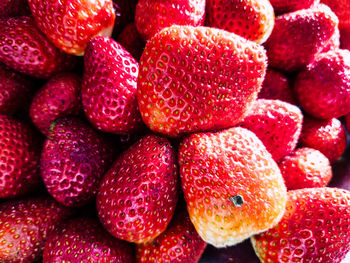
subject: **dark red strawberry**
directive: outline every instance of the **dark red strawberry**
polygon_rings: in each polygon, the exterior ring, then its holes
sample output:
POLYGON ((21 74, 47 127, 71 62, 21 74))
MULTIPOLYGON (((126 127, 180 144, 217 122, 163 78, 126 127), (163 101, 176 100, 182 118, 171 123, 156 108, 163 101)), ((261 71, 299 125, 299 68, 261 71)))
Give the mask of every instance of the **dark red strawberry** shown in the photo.
POLYGON ((123 0, 113 0, 113 6, 116 18, 114 27, 113 32, 113 37, 115 40, 118 36, 127 25, 134 22, 135 17, 136 5, 138 1, 139 0, 131 0, 127 1, 123 0))
POLYGON ((350 51, 350 25, 346 26, 346 27, 344 26, 340 31, 341 37, 340 42, 341 40, 341 47, 342 49, 346 49, 350 51))
POLYGON ((28 15, 30 14, 30 10, 28 4, 28 0, 2 0, 0 3, 0 17, 8 17, 17 16, 28 15))
POLYGON ((303 9, 306 9, 316 5, 321 1, 319 0, 270 0, 270 2, 272 5, 276 13, 283 13, 295 11, 303 9))
POLYGON ((175 151, 167 139, 153 135, 146 135, 127 150, 121 154, 112 167, 106 174, 102 181, 97 198, 97 207, 100 220, 105 228, 115 237, 132 242, 139 243, 144 243, 156 237, 164 231, 172 218, 178 198, 178 186, 177 169, 175 159, 175 151))
POLYGON ((266 65, 266 54, 261 46, 246 40, 234 34, 222 30, 204 27, 174 26, 163 30, 148 42, 140 61, 140 73, 138 79, 138 101, 142 118, 151 130, 175 137, 185 133, 216 130, 234 126, 244 118, 260 90, 265 75, 266 65))
POLYGON ((29 5, 36 22, 38 26, 55 45, 62 50, 70 54, 79 55, 83 55, 87 44, 93 37, 101 35, 110 37, 112 33, 114 24, 115 16, 112 0, 73 0, 57 1, 35 0, 28 0, 29 5))
POLYGON ((141 117, 137 105, 137 86, 138 64, 131 54, 126 51, 118 42, 106 37, 97 37, 90 41, 87 47, 84 59, 85 61, 85 70, 83 78, 82 95, 82 101, 85 113, 90 122, 101 131, 124 134, 136 131, 141 127, 142 123, 141 117))
POLYGON ((322 54, 321 54, 303 71, 296 78, 294 86, 294 90, 297 98, 302 108, 313 117, 323 119, 337 118, 347 114, 350 112, 350 50, 337 50, 322 54))
POLYGON ((81 77, 72 73, 62 73, 55 76, 48 81, 36 94, 30 107, 30 116, 33 122, 43 134, 48 135, 50 126, 55 119, 65 117, 71 115, 78 115, 82 110, 80 94, 81 88, 81 77))
POLYGON ((115 149, 101 134, 99 134, 83 121, 73 118, 66 118, 55 121, 51 126, 49 135, 46 140, 41 155, 41 173, 45 184, 50 194, 59 202, 67 206, 81 206, 94 199, 100 184, 101 178, 110 165, 113 161, 115 149))
POLYGON ((130 52, 137 61, 139 61, 145 46, 145 43, 141 36, 138 32, 134 23, 133 23, 126 26, 119 36, 117 40, 128 52, 130 52))
POLYGON ((247 116, 239 125, 250 130, 256 134, 258 138, 262 141, 267 149, 271 154, 276 162, 278 162, 285 156, 291 153, 296 148, 302 127, 303 116, 299 108, 288 103, 277 100, 269 100, 259 99, 254 103, 252 108, 247 116))
POLYGON ((336 0, 338 1, 330 0, 321 0, 321 3, 323 3, 330 7, 335 14, 336 14, 339 19, 339 27, 342 28, 345 26, 350 26, 350 0, 336 0))
POLYGON ((171 1, 157 0, 150 1, 146 0, 139 0, 136 8, 135 21, 137 29, 146 41, 148 40, 164 28, 174 25, 184 25, 199 26, 203 25, 205 16, 205 10, 206 0, 175 0, 171 1))
POLYGON ((44 248, 44 244, 48 233, 60 222, 72 214, 71 210, 57 203, 48 196, 41 196, 43 197, 29 198, 13 201, 7 201, 1 204, 0 205, 0 262, 9 263, 30 263, 40 259, 44 248))
POLYGON ((288 199, 285 213, 282 219, 277 226, 263 233, 252 238, 252 241, 256 252, 262 262, 297 262, 340 263, 350 250, 350 192, 348 191, 335 188, 309 188, 288 192, 288 199))
POLYGON ((55 227, 55 229, 49 233, 45 246, 43 257, 43 263, 70 262, 100 262, 131 263, 133 262, 132 251, 128 244, 114 238, 105 231, 96 219, 88 218, 77 218, 66 221, 55 227))

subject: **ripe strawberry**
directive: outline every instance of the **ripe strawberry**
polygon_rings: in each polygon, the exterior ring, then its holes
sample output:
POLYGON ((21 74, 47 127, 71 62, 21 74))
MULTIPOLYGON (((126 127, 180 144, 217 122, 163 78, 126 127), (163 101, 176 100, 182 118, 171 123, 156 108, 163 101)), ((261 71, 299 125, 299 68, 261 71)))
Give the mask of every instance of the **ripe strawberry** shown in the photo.
POLYGON ((340 39, 341 43, 341 47, 342 49, 346 49, 350 51, 350 25, 349 25, 345 27, 343 27, 340 31, 341 37, 340 39))
POLYGON ((115 17, 112 0, 73 0, 57 1, 35 0, 28 0, 32 13, 38 26, 57 47, 70 54, 79 55, 83 55, 87 44, 93 37, 101 35, 104 36, 111 36, 113 29, 115 17))
POLYGON ((273 8, 269 0, 232 0, 230 1, 226 0, 207 0, 206 5, 207 5, 206 24, 207 26, 223 29, 235 33, 247 39, 258 43, 262 43, 266 41, 270 35, 274 26, 275 17, 273 8))
POLYGON ((346 148, 347 143, 346 132, 344 128, 339 120, 334 118, 326 120, 322 120, 306 117, 303 123, 302 132, 300 138, 300 144, 305 147, 308 147, 316 149, 323 153, 329 160, 332 163, 336 161, 344 152, 346 148))
POLYGON ((262 141, 267 149, 271 154, 276 162, 278 162, 284 157, 292 152, 296 147, 302 128, 303 116, 299 108, 288 103, 277 100, 269 100, 259 99, 254 103, 252 108, 244 120, 238 125, 248 129, 256 134, 258 138, 262 141))
POLYGON ((72 69, 75 65, 75 58, 64 53, 57 49, 36 26, 34 21, 31 17, 25 17, 8 18, 0 18, 0 61, 12 68, 22 73, 30 75, 39 78, 49 78, 59 72, 72 69))
POLYGON ((145 44, 141 36, 138 32, 134 23, 133 23, 126 26, 119 36, 117 40, 128 52, 130 52, 137 61, 139 61, 141 56, 142 55, 145 44))
POLYGON ((336 0, 338 1, 330 0, 321 0, 321 3, 323 3, 330 7, 335 14, 336 14, 339 19, 339 27, 341 28, 344 26, 349 26, 350 24, 350 0, 336 0))
POLYGON ((247 113, 261 87, 265 75, 266 65, 266 56, 262 47, 252 42, 246 40, 234 34, 222 30, 204 27, 173 26, 163 30, 148 42, 140 61, 140 71, 138 79, 138 100, 140 111, 144 121, 153 131, 163 133, 174 138, 184 133, 213 130, 217 130, 233 126, 242 120, 247 113))
POLYGON ((40 150, 39 138, 33 129, 28 125, 9 116, 0 114, 0 198, 7 198, 25 194, 34 190, 40 183, 40 174, 39 170, 40 150))
POLYGON ((28 5, 28 1, 26 0, 2 0, 0 3, 0 17, 8 17, 17 16, 28 15, 30 14, 30 10, 28 5))
POLYGON ((105 228, 115 237, 131 242, 140 243, 144 243, 156 237, 164 231, 172 218, 178 198, 178 189, 177 168, 175 162, 175 152, 168 140, 164 138, 153 135, 146 135, 121 154, 112 167, 106 174, 103 179, 97 197, 97 207, 100 220, 105 228))
POLYGON ((115 151, 108 141, 84 122, 78 119, 72 118, 66 118, 55 121, 51 126, 49 135, 46 140, 41 155, 41 173, 45 184, 50 194, 59 202, 67 206, 81 206, 92 200, 96 195, 102 176, 109 167, 113 160, 115 151))
POLYGON ((308 113, 314 117, 322 119, 338 118, 350 112, 350 50, 337 50, 322 54, 321 54, 303 71, 296 78, 294 87, 295 93, 302 108, 308 113))
POLYGON ((270 2, 272 5, 276 13, 284 13, 291 12, 303 9, 307 9, 318 4, 319 4, 320 0, 270 0, 270 2))
POLYGON ((43 258, 43 263, 70 262, 101 262, 132 263, 133 261, 131 248, 128 244, 116 239, 108 234, 100 225, 97 220, 90 218, 75 218, 67 221, 55 227, 55 229, 49 233, 45 246, 43 258))
POLYGON ((136 27, 146 42, 148 40, 164 28, 174 25, 181 25, 200 26, 204 24, 206 0, 175 0, 171 1, 157 0, 150 1, 146 0, 139 0, 136 9, 135 19, 136 27))
POLYGON ((137 252, 137 262, 140 263, 167 262, 176 262, 197 263, 199 260, 206 246, 206 244, 197 233, 186 211, 179 211, 175 215, 166 231, 150 242, 145 244, 138 245, 137 252))
POLYGON ((277 226, 263 233, 252 238, 252 241, 256 252, 262 263, 269 262, 299 262, 340 263, 350 249, 350 192, 348 191, 335 188, 309 188, 288 192, 288 199, 285 213, 282 219, 277 226))
POLYGON ((271 35, 264 45, 266 49, 269 60, 269 66, 286 71, 297 71, 303 68, 313 60, 315 55, 321 51, 330 41, 338 25, 338 20, 335 14, 326 6, 321 4, 316 7, 308 9, 305 9, 282 15, 276 18, 275 26, 271 35))
POLYGON ((58 204, 54 200, 47 196, 40 197, 30 198, 12 201, 7 201, 1 204, 0 205, 0 262, 9 263, 15 263, 19 262, 24 263, 34 262, 40 259, 44 248, 44 244, 48 233, 60 222, 72 214, 71 210, 58 204))
POLYGON ((138 64, 132 56, 119 44, 110 38, 104 37, 97 37, 89 42, 84 59, 85 61, 85 70, 83 78, 82 93, 82 99, 83 107, 87 117, 92 124, 100 130, 107 132, 122 134, 133 132, 139 129, 142 123, 141 117, 137 105, 137 86, 138 64))
POLYGON ((71 115, 78 115, 82 109, 80 96, 81 84, 81 80, 79 76, 73 73, 62 73, 51 78, 36 94, 30 107, 30 116, 33 122, 43 134, 48 135, 50 126, 55 119, 65 117, 71 115))
POLYGON ((206 133, 194 134, 188 137, 180 144, 179 153, 180 173, 182 181, 182 187, 185 197, 190 218, 200 236, 207 242, 217 247, 230 246, 240 242, 252 235, 266 230, 277 224, 283 214, 286 200, 286 190, 280 170, 260 140, 251 132, 243 128, 236 127, 216 133, 206 133))

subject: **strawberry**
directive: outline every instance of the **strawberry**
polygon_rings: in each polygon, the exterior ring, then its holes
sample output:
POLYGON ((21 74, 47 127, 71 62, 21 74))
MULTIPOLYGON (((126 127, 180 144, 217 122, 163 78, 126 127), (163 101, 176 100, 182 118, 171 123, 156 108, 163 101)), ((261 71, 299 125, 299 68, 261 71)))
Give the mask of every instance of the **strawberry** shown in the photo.
POLYGON ((132 56, 119 44, 110 38, 104 37, 97 37, 89 42, 84 59, 85 67, 82 89, 82 102, 85 113, 90 122, 101 131, 124 134, 136 131, 141 127, 142 123, 141 117, 137 105, 137 86, 138 64, 132 56))
POLYGON ((22 73, 30 75, 39 78, 49 78, 59 72, 72 69, 75 65, 75 58, 64 53, 57 49, 36 26, 34 20, 30 17, 23 16, 25 17, 7 18, 0 18, 0 61, 12 68, 22 73))
POLYGON ((326 6, 321 4, 313 8, 300 10, 282 15, 276 18, 275 26, 271 35, 264 45, 266 49, 269 60, 269 66, 286 71, 298 71, 302 69, 313 60, 315 55, 321 51, 328 44, 332 37, 338 26, 338 20, 335 14, 326 6))
POLYGON ((19 262, 24 263, 34 262, 40 259, 44 248, 44 244, 48 233, 60 222, 72 214, 70 209, 58 204, 54 200, 47 196, 43 196, 39 197, 34 197, 12 201, 7 201, 1 204, 0 205, 0 262, 9 263, 15 263, 19 262))
POLYGON ((167 262, 176 262, 197 263, 199 260, 206 246, 206 244, 197 233, 186 211, 185 210, 175 214, 175 215, 166 231, 150 242, 145 244, 138 245, 137 252, 137 262, 140 263, 167 262))
POLYGON ((206 0, 175 0, 171 1, 157 0, 150 1, 146 0, 139 0, 136 9, 135 19, 136 27, 146 42, 157 33, 167 27, 174 25, 181 25, 200 26, 204 24, 206 0))
POLYGON ((350 0, 336 0, 338 1, 330 0, 321 0, 321 3, 323 3, 330 7, 335 14, 336 14, 339 19, 339 27, 342 28, 345 26, 350 26, 350 0))
POLYGON ((342 28, 340 31, 341 36, 340 37, 341 47, 342 49, 346 49, 350 51, 350 25, 347 26, 342 28))
POLYGON ((30 14, 30 10, 28 5, 28 1, 26 0, 4 0, 0 2, 0 17, 8 17, 17 16, 28 15, 30 14))
POLYGON ((307 9, 318 4, 319 4, 320 0, 270 0, 270 2, 272 5, 276 13, 284 13, 291 12, 303 9, 307 9))
POLYGON ((111 36, 113 29, 115 17, 112 0, 71 0, 57 1, 35 0, 28 0, 29 5, 36 22, 38 26, 55 45, 62 50, 70 54, 79 55, 83 55, 87 44, 93 37, 101 35, 104 36, 111 36))
POLYGON ((34 190, 40 183, 39 161, 40 159, 40 142, 39 138, 33 129, 27 124, 12 117, 0 114, 0 198, 5 198, 14 197, 25 194, 34 190))
POLYGON ((274 21, 275 19, 273 7, 268 0, 207 0, 207 4, 206 25, 212 27, 223 29, 241 36, 246 39, 260 43, 265 42, 270 35, 274 26, 274 21))
POLYGON ((55 227, 55 229, 49 233, 45 246, 43 258, 43 263, 70 262, 102 262, 131 263, 133 262, 132 251, 129 245, 110 236, 102 227, 96 219, 88 218, 77 218, 66 221, 55 227))
POLYGON ((294 86, 295 93, 302 108, 313 117, 323 119, 337 118, 350 112, 350 50, 337 50, 322 54, 321 54, 303 71, 296 78, 294 86))
POLYGON ((43 134, 48 135, 50 126, 55 119, 65 117, 69 115, 78 115, 82 109, 80 96, 81 84, 80 76, 73 73, 62 73, 55 76, 48 81, 36 94, 30 107, 30 116, 33 122, 36 126, 43 134))
POLYGON ((114 236, 120 239, 138 243, 143 243, 155 238, 165 230, 173 215, 178 197, 178 188, 177 169, 175 161, 175 153, 173 148, 167 139, 154 135, 146 135, 121 154, 110 169, 103 178, 97 197, 97 207, 100 220, 105 228, 114 236))
POLYGON ((323 153, 327 157, 331 163, 335 162, 344 152, 346 148, 347 143, 346 132, 344 128, 339 120, 334 118, 326 120, 322 120, 306 117, 303 124, 302 131, 300 138, 300 144, 305 147, 308 147, 316 149, 323 153))
POLYGON ((319 187, 323 187, 327 186, 332 177, 332 169, 329 160, 320 151, 310 148, 305 147, 295 150, 292 154, 287 156, 283 158, 279 164, 279 167, 283 176, 288 190, 292 190, 306 188, 319 187))
POLYGON ((288 199, 284 216, 277 226, 263 233, 252 238, 252 242, 259 257, 262 263, 273 262, 299 262, 340 263, 350 249, 350 192, 348 191, 335 188, 309 188, 288 192, 288 199))
POLYGON ((271 154, 276 162, 278 162, 285 156, 291 153, 296 147, 302 128, 303 116, 299 108, 288 103, 277 100, 267 100, 261 99, 254 102, 253 106, 246 118, 238 125, 250 130, 256 134, 258 138, 262 141, 267 149, 271 154))
POLYGON ((207 242, 217 247, 231 246, 244 240, 252 235, 266 230, 277 224, 283 214, 286 200, 286 189, 279 168, 260 140, 251 132, 244 128, 236 127, 216 133, 202 133, 190 135, 181 142, 179 152, 180 176, 190 218, 200 236, 207 242))
POLYGON ((134 23, 127 25, 124 29, 120 34, 117 40, 128 52, 130 52, 137 61, 139 61, 143 51, 145 44, 141 36, 138 32, 136 27, 134 23))
POLYGON ((174 26, 163 30, 147 43, 140 62, 140 72, 138 78, 138 102, 143 120, 153 131, 162 133, 172 137, 176 137, 185 133, 203 131, 217 130, 233 126, 244 118, 260 89, 265 75, 266 65, 266 56, 262 47, 252 42, 246 40, 234 34, 222 30, 204 27, 174 26))
POLYGON ((57 201, 67 206, 81 206, 92 200, 96 195, 100 182, 102 176, 109 167, 113 160, 115 151, 108 141, 84 122, 78 119, 72 118, 66 118, 55 121, 51 126, 49 135, 46 140, 42 151, 40 164, 42 177, 49 192, 57 201))

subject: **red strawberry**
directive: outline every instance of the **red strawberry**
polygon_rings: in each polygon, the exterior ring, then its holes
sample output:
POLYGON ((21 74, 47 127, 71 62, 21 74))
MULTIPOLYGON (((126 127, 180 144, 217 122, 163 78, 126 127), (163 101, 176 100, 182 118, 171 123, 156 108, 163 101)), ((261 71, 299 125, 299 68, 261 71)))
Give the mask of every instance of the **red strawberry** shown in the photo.
POLYGON ((286 195, 286 190, 280 170, 260 140, 251 132, 242 128, 232 128, 216 133, 203 133, 191 135, 180 144, 179 153, 180 173, 182 181, 182 186, 191 220, 200 236, 207 242, 218 247, 230 246, 240 242, 254 234, 267 230, 278 223, 285 209, 286 195))
POLYGON ((273 262, 297 262, 340 263, 350 249, 350 192, 348 191, 335 188, 309 188, 288 192, 288 199, 285 213, 278 225, 266 232, 252 238, 253 245, 262 263, 273 262))
POLYGON ((266 56, 262 47, 252 42, 246 40, 232 33, 217 29, 202 27, 173 26, 163 30, 148 42, 140 61, 140 73, 138 79, 138 100, 140 111, 144 121, 153 131, 163 133, 171 137, 175 137, 185 133, 221 129, 234 126, 244 118, 260 89, 265 75, 266 65, 266 56))
POLYGON ((276 13, 285 13, 309 8, 318 4, 319 4, 320 0, 270 0, 270 2, 272 5, 276 13))
POLYGON ((323 3, 330 7, 335 14, 336 14, 339 19, 339 27, 341 28, 344 26, 350 26, 350 0, 335 0, 337 1, 331 0, 321 0, 321 3, 323 3))
POLYGON ((303 116, 299 108, 288 103, 277 100, 268 100, 260 99, 255 102, 252 108, 247 116, 239 125, 250 130, 256 134, 258 138, 262 141, 267 149, 271 154, 276 162, 278 162, 285 156, 291 153, 296 147, 301 132, 303 116))
POLYGON ((109 167, 113 160, 114 156, 114 150, 107 140, 99 134, 84 122, 78 119, 70 118, 66 118, 55 121, 51 126, 49 135, 42 150, 41 159, 41 173, 45 184, 50 194, 59 202, 67 206, 81 206, 92 200, 96 195, 102 176, 109 167))
POLYGON ((292 190, 306 188, 319 187, 323 187, 327 186, 332 177, 332 169, 328 159, 320 151, 310 148, 305 147, 296 150, 290 155, 283 158, 279 164, 280 169, 285 181, 288 190, 292 190))
POLYGON ((339 120, 334 118, 326 120, 320 120, 307 117, 304 120, 302 131, 300 138, 300 144, 305 147, 308 147, 316 149, 323 153, 329 160, 332 163, 336 161, 344 152, 346 148, 347 143, 346 132, 339 120))
POLYGON ((350 112, 350 50, 337 50, 322 54, 321 54, 303 71, 297 76, 294 87, 295 93, 302 108, 308 113, 314 117, 322 119, 338 118, 350 112))
POLYGON ((33 198, 27 198, 24 200, 8 201, 0 204, 0 262, 9 263, 30 263, 40 259, 44 249, 44 245, 47 235, 55 226, 57 224, 69 216, 72 212, 71 210, 60 205, 46 195, 41 197, 33 198))
POLYGON ((273 8, 268 0, 207 0, 206 4, 207 6, 207 13, 206 17, 208 26, 223 29, 241 36, 249 40, 259 43, 265 42, 270 35, 274 26, 275 17, 273 8))
POLYGON ((24 123, 6 115, 0 114, 0 198, 7 198, 25 194, 34 190, 40 183, 40 174, 39 170, 40 150, 39 138, 35 132, 31 127, 24 123))
POLYGON ((136 60, 139 61, 143 51, 145 44, 141 36, 138 32, 134 23, 133 23, 126 26, 119 36, 117 40, 127 51, 131 53, 136 60))
POLYGON ((78 75, 71 73, 62 73, 51 78, 37 93, 34 98, 30 107, 30 116, 33 122, 43 134, 48 135, 50 126, 55 119, 65 117, 71 115, 78 115, 82 109, 80 96, 81 84, 81 80, 78 75))
POLYGON ((129 1, 121 0, 113 0, 113 6, 115 13, 116 18, 113 30, 113 37, 115 40, 118 36, 127 25, 133 22, 134 22, 135 17, 136 5, 138 1, 139 0, 127 0, 129 1))
POLYGON ((28 0, 28 2, 36 22, 38 26, 57 47, 70 54, 79 55, 83 55, 87 44, 89 40, 98 35, 107 36, 111 36, 113 29, 115 17, 112 0, 71 0, 57 1, 35 0, 28 0))
POLYGON ((0 17, 8 17, 17 16, 28 15, 30 14, 30 10, 28 4, 28 0, 2 0, 0 3, 0 17))
POLYGON ((97 220, 89 218, 76 218, 65 222, 56 227, 53 231, 49 233, 45 246, 43 258, 43 263, 70 262, 102 262, 131 263, 133 262, 132 251, 129 245, 112 237, 102 228, 97 220))
POLYGON ((349 25, 345 27, 343 27, 340 31, 341 37, 340 42, 341 40, 341 48, 346 49, 350 51, 350 25, 349 25))
POLYGON ((136 90, 138 70, 138 64, 132 56, 119 44, 110 38, 104 37, 97 37, 89 42, 84 59, 85 61, 85 70, 83 78, 82 95, 82 101, 85 113, 91 123, 96 127, 102 131, 122 134, 133 132, 139 129, 142 123, 141 117, 137 105, 137 92, 136 90))
POLYGON ((146 0, 139 0, 136 8, 135 21, 137 29, 146 41, 148 40, 164 28, 174 25, 182 25, 201 26, 204 22, 206 0, 175 0, 171 1, 157 0, 150 1, 146 0))
POLYGON ((97 207, 100 220, 106 229, 115 237, 132 242, 139 243, 144 243, 156 237, 164 231, 172 218, 178 197, 178 189, 177 168, 175 162, 175 154, 174 150, 167 139, 153 135, 147 135, 134 144, 119 157, 105 176, 102 181, 97 198, 97 207))
POLYGON ((321 51, 330 41, 338 25, 338 19, 331 9, 324 5, 318 5, 316 8, 305 9, 282 15, 276 18, 274 29, 270 37, 264 45, 266 49, 269 60, 269 66, 286 71, 297 71, 303 68, 313 60, 315 55, 321 51))
POLYGON ((137 262, 140 263, 167 262, 176 262, 197 263, 199 260, 206 246, 206 244, 197 233, 186 211, 179 211, 175 215, 166 231, 150 242, 145 244, 138 245, 137 252, 137 262))
POLYGON ((64 53, 58 50, 35 25, 34 20, 30 17, 18 17, 14 18, 0 18, 0 61, 12 68, 20 72, 39 78, 49 78, 59 72, 72 69, 75 65, 75 58, 64 53))

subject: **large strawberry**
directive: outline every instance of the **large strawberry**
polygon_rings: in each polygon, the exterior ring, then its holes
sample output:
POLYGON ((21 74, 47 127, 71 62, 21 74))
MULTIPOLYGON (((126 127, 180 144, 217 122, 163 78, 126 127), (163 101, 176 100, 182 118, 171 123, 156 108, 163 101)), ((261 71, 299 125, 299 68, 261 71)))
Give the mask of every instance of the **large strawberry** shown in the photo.
POLYGON ((252 238, 253 245, 262 263, 275 262, 297 262, 304 263, 308 262, 329 263, 340 263, 350 250, 350 192, 348 191, 335 188, 309 188, 288 192, 288 199, 284 216, 277 226, 263 233, 252 238))
POLYGON ((194 134, 188 137, 180 144, 179 153, 180 173, 182 181, 182 186, 191 220, 200 236, 207 242, 218 247, 230 246, 240 242, 254 234, 267 230, 278 223, 284 212, 286 200, 286 189, 283 178, 277 165, 260 140, 251 132, 244 128, 236 127, 216 133, 204 133, 194 134))
POLYGON ((83 55, 87 44, 89 40, 98 35, 107 36, 111 36, 113 29, 115 17, 112 0, 73 0, 57 1, 35 0, 28 0, 29 5, 36 22, 38 26, 57 47, 68 53, 76 55, 83 55))
POLYGON ((295 11, 312 7, 312 6, 317 4, 321 1, 319 0, 270 0, 270 2, 272 5, 276 13, 283 13, 295 11))
POLYGON ((132 242, 139 243, 144 243, 156 237, 165 230, 173 215, 178 197, 178 186, 177 169, 175 161, 175 151, 167 139, 154 135, 146 135, 121 154, 107 173, 103 179, 97 197, 97 207, 100 220, 106 229, 115 237, 132 242))
POLYGON ((330 0, 321 0, 321 3, 323 3, 330 7, 335 14, 336 14, 339 19, 339 27, 342 28, 345 26, 350 26, 350 0, 336 0, 338 1, 330 0))
POLYGON ((143 120, 153 131, 163 133, 171 137, 175 137, 185 133, 201 131, 216 130, 233 126, 243 119, 260 90, 265 75, 266 65, 266 56, 262 47, 250 41, 244 39, 234 34, 222 30, 204 27, 174 26, 163 30, 148 42, 140 61, 140 71, 138 79, 138 102, 143 120))
POLYGON ((30 14, 30 10, 28 5, 28 1, 26 0, 2 0, 0 3, 0 17, 8 17, 17 16, 28 15, 30 14))

